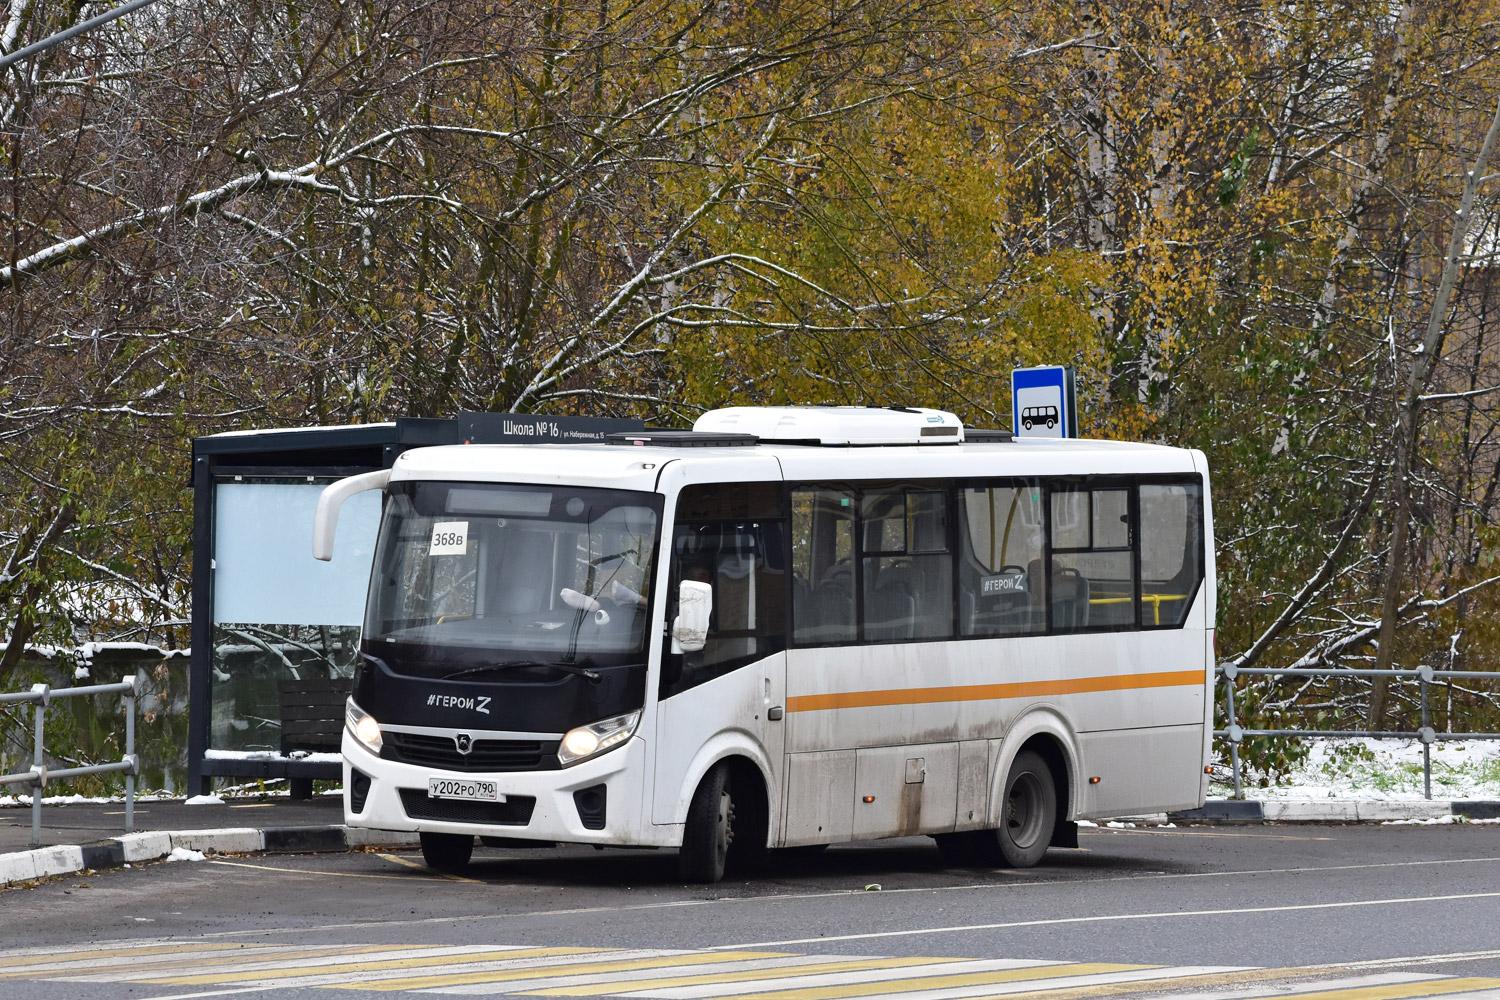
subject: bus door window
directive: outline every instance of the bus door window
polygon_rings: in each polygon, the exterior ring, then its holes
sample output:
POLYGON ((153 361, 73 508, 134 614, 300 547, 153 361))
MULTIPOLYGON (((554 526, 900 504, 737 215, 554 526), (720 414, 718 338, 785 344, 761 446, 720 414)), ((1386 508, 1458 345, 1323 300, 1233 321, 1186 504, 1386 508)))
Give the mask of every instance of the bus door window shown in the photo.
POLYGON ((861 504, 862 589, 864 614, 863 640, 881 642, 952 636, 952 570, 948 546, 947 491, 866 491, 861 504))
POLYGON ((958 491, 961 505, 960 616, 961 634, 981 636, 1035 633, 1046 629, 1046 576, 1043 560, 1045 538, 1042 488, 1035 483, 1012 486, 977 487, 958 491))
POLYGON ((674 531, 669 605, 666 620, 669 624, 677 615, 677 592, 683 579, 709 584, 714 593, 707 641, 701 650, 666 654, 662 674, 662 697, 668 697, 785 649, 785 522, 780 517, 780 484, 765 489, 768 504, 744 506, 743 493, 763 484, 726 484, 686 488, 678 503, 678 524, 674 531), (742 495, 739 500, 728 499, 734 492, 742 495))
POLYGON ((1052 630, 1065 632, 1088 628, 1134 627, 1135 596, 1134 561, 1131 540, 1130 490, 1122 488, 1090 488, 1078 486, 1062 486, 1051 491, 1052 545, 1052 630))
POLYGON ((1143 484, 1139 489, 1141 600, 1138 619, 1143 627, 1180 626, 1202 579, 1202 518, 1201 487, 1197 484, 1143 484))

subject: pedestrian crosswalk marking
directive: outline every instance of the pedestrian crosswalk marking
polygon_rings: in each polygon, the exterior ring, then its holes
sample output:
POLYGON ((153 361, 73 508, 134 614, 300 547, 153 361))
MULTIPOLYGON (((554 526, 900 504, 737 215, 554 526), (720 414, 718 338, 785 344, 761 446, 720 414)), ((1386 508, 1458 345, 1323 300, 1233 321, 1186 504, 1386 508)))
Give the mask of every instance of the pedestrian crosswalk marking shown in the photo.
MULTIPOLYGON (((1319 976, 1334 976, 1340 969, 1316 968, 1275 968, 1178 975, 1179 970, 1167 969, 1161 971, 1173 974, 1156 978, 1133 980, 1127 983, 1106 984, 972 998, 968 1000, 1092 1000, 1099 997, 1116 998, 1197 986, 1220 987, 1237 983, 1270 981, 1319 976)), ((1171 1000, 1256 1000, 1268 995, 1262 987, 1251 987, 1243 990, 1231 991, 1216 989, 1201 993, 1171 993, 1171 1000)), ((1365 985, 1396 981, 1406 982, 1421 979, 1442 979, 1446 977, 1423 974, 1405 974, 1397 973, 1374 977, 1366 976, 1351 980, 1315 980, 1304 985, 1328 989, 1332 984, 1365 985)), ((1290 995, 1283 991, 1276 991, 1275 996, 1290 995)))
MULTIPOLYGON (((1315 982, 1303 984, 1303 989, 1315 988, 1318 993, 1397 984, 1415 983, 1419 981, 1452 982, 1452 977, 1434 974, 1399 972, 1368 973, 1353 975, 1348 974, 1351 970, 1341 970, 1345 973, 1341 976, 1338 969, 1327 969, 1330 978, 1315 982)), ((1172 1000, 1260 1000, 1265 994, 1264 988, 1251 988, 1239 990, 1214 990, 1174 995, 1172 1000)))
POLYGON ((1500 979, 1372 969, 1325 967, 1258 969, 1065 961, 1055 958, 896 957, 733 950, 618 948, 524 944, 425 945, 406 943, 340 945, 178 942, 157 938, 75 951, 37 950, 0 958, 0 980, 27 979, 59 983, 128 985, 145 1000, 312 988, 520 998, 614 998, 618 1000, 1072 1000, 1151 995, 1173 1000, 1500 1000, 1500 979))
MULTIPOLYGON (((211 964, 216 968, 232 965, 238 968, 255 968, 296 961, 335 963, 346 960, 352 955, 390 952, 390 945, 367 945, 352 947, 331 946, 258 948, 253 951, 230 949, 195 953, 190 957, 153 956, 142 960, 131 959, 127 971, 98 972, 94 963, 74 961, 31 967, 25 971, 0 973, 0 978, 36 978, 40 973, 51 972, 55 977, 77 982, 97 981, 106 982, 132 978, 144 979, 176 969, 199 969, 211 964)), ((411 953, 430 952, 434 946, 412 946, 411 953)))
MULTIPOLYGON (((707 964, 738 958, 746 959, 791 957, 785 953, 769 952, 727 952, 681 952, 663 957, 619 962, 602 962, 592 966, 581 966, 572 972, 607 972, 707 964)), ((528 970, 523 972, 473 973, 419 977, 402 980, 360 984, 359 988, 383 991, 418 989, 427 987, 521 980, 548 977, 551 973, 537 974, 542 970, 528 970)))
MULTIPOLYGON (((899 985, 903 994, 918 991, 924 992, 1075 975, 1095 975, 1105 973, 1140 971, 1156 967, 1105 963, 1078 963, 953 975, 927 976, 863 983, 853 983, 817 988, 798 988, 754 993, 756 1000, 846 1000, 850 998, 878 996, 892 992, 892 986, 899 985)), ((730 997, 726 1000, 747 1000, 747 997, 730 997)))
MULTIPOLYGON (((326 976, 338 973, 414 969, 454 963, 455 955, 447 954, 339 964, 326 966, 307 965, 285 969, 273 970, 289 976, 312 975, 326 976)), ((257 970, 162 978, 148 978, 139 981, 146 983, 168 985, 220 985, 233 983, 266 980, 268 970, 257 970)), ((463 960, 474 962, 532 957, 548 957, 582 953, 597 953, 598 949, 574 948, 540 948, 521 951, 507 949, 462 953, 463 960)))
MULTIPOLYGON (((895 980, 909 982, 940 977, 956 980, 962 975, 1063 965, 1068 963, 1040 960, 963 960, 942 964, 930 964, 924 959, 910 959, 906 965, 874 970, 795 977, 768 978, 752 983, 757 996, 775 996, 788 989, 796 992, 811 991, 821 988, 843 988, 858 989, 861 985, 895 980)), ((731 997, 744 988, 738 983, 648 989, 632 984, 624 985, 618 995, 636 997, 650 997, 659 1000, 706 1000, 731 997)), ((881 987, 875 986, 874 992, 885 992, 881 987)))
MULTIPOLYGON (((101 959, 160 954, 176 954, 187 952, 222 951, 229 947, 223 944, 198 944, 176 943, 168 944, 118 947, 85 951, 38 951, 23 955, 0 958, 0 968, 9 968, 33 965, 45 962, 83 962, 101 959)), ((268 949, 276 946, 265 944, 247 944, 239 947, 245 948, 268 949)))
POLYGON ((1480 989, 1500 987, 1500 980, 1490 978, 1468 977, 1441 981, 1432 981, 1376 986, 1298 994, 1298 1000, 1402 1000, 1406 998, 1437 996, 1476 991, 1480 989))
MULTIPOLYGON (((430 945, 372 945, 319 951, 302 956, 290 950, 285 954, 264 954, 225 957, 212 963, 212 967, 218 974, 252 973, 251 981, 293 967, 312 970, 350 964, 349 959, 360 954, 373 954, 379 961, 436 956, 467 956, 475 952, 472 946, 445 947, 430 945)), ((132 963, 129 971, 104 973, 91 972, 63 977, 70 982, 111 982, 128 981, 151 982, 168 979, 175 970, 184 970, 183 974, 204 974, 207 963, 187 959, 172 963, 132 963)), ((373 961, 360 966, 374 965, 373 961)))
MULTIPOLYGON (((648 990, 673 990, 711 984, 735 983, 765 978, 766 964, 755 968, 715 973, 637 980, 626 982, 613 978, 585 984, 526 989, 525 994, 538 996, 602 996, 609 995, 644 996, 648 990)), ((905 970, 937 968, 941 965, 966 964, 964 960, 955 958, 880 958, 873 959, 838 961, 822 961, 774 968, 777 975, 788 978, 865 972, 873 970, 905 970)), ((808 963, 809 956, 783 960, 790 963, 808 963)), ((666 992, 652 995, 666 996, 666 992)), ((673 996, 686 995, 673 992, 673 996)), ((843 981, 852 981, 852 976, 843 981)))

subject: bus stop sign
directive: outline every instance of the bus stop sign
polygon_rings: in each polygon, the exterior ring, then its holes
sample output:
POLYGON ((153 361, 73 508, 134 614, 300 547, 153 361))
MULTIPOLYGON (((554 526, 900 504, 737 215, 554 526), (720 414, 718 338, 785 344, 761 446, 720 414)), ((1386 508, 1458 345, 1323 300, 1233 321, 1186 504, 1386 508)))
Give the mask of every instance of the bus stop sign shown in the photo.
POLYGON ((1054 438, 1077 437, 1075 380, 1072 366, 1042 366, 1031 368, 1012 369, 1013 428, 1015 437, 1033 437, 1054 438))

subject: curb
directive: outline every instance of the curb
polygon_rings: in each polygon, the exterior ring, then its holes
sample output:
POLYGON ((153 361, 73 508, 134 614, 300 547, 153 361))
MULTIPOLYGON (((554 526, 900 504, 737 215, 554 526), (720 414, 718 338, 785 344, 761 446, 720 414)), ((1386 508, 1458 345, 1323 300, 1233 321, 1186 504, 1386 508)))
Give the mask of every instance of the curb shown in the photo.
POLYGON ((1500 801, 1486 800, 1331 800, 1327 799, 1285 800, 1249 800, 1209 799, 1202 808, 1167 813, 1171 822, 1219 824, 1299 823, 1341 823, 1386 822, 1400 820, 1428 820, 1451 816, 1462 816, 1472 819, 1500 819, 1500 801))
POLYGON ((122 867, 127 864, 157 860, 168 856, 178 848, 213 854, 275 852, 330 852, 370 846, 410 846, 420 842, 417 834, 333 826, 210 829, 169 832, 155 831, 129 834, 84 845, 47 847, 0 855, 0 886, 82 871, 122 867))

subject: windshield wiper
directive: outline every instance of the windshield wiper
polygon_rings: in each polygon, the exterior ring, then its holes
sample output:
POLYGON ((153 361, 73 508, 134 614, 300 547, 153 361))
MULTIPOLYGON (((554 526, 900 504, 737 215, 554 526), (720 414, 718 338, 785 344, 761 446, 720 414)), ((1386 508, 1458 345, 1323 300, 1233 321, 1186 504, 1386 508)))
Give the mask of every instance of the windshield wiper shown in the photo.
POLYGON ((444 675, 441 679, 451 679, 513 669, 537 667, 556 670, 581 676, 596 684, 602 680, 602 675, 597 672, 578 665, 565 663, 522 661, 505 661, 467 668, 444 675))

